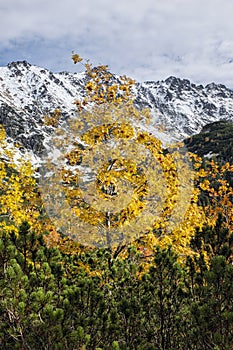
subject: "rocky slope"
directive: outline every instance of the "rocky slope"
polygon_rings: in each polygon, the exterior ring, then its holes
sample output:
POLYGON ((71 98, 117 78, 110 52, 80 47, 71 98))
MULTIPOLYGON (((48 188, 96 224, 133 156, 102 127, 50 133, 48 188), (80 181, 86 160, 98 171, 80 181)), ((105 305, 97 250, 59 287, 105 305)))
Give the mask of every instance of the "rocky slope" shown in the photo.
POLYGON ((138 84, 137 95, 137 101, 139 105, 143 103, 144 107, 149 107, 155 111, 157 110, 161 113, 155 121, 166 126, 166 129, 170 131, 171 135, 175 135, 178 139, 182 139, 200 131, 204 125, 223 119, 228 120, 233 120, 233 91, 227 88, 223 85, 212 83, 205 86, 192 84, 189 80, 176 78, 171 76, 164 81, 152 82, 146 82, 142 84, 138 84))
MULTIPOLYGON (((0 67, 0 124, 4 125, 8 136, 15 141, 18 141, 28 149, 39 155, 43 147, 44 140, 51 131, 51 127, 45 126, 42 118, 47 114, 52 113, 56 108, 60 108, 64 119, 75 114, 75 106, 73 102, 79 97, 84 95, 84 89, 86 78, 85 73, 70 73, 66 72, 54 73, 42 68, 32 65, 25 61, 11 63, 4 67, 0 67)), ((177 140, 181 140, 199 132, 207 124, 222 120, 233 120, 233 92, 224 86, 212 83, 205 86, 193 84, 188 80, 170 77, 163 81, 154 82, 136 83, 134 90, 136 106, 140 109, 146 107, 151 109, 153 116, 152 125, 162 127, 156 136, 166 143, 177 140)), ((115 75, 113 79, 119 79, 115 75)))

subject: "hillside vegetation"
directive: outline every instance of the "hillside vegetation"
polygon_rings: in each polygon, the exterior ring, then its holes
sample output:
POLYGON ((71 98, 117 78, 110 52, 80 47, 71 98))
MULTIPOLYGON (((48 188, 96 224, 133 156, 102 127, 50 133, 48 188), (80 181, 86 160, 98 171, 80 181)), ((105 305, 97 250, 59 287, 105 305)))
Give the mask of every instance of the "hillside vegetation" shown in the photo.
POLYGON ((230 121, 223 120, 221 121, 212 123, 205 126, 200 133, 193 136, 185 140, 185 144, 190 151, 196 153, 202 157, 208 157, 216 159, 219 163, 230 162, 232 165, 233 159, 233 123, 230 121))

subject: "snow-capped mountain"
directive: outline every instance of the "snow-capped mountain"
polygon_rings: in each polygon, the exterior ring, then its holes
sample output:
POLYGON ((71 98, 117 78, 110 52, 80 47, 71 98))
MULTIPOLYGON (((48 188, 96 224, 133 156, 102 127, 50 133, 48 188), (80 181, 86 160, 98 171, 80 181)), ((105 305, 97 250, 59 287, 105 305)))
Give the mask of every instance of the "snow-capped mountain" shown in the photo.
POLYGON ((233 121, 233 91, 227 88, 223 85, 212 83, 205 86, 192 84, 188 79, 180 79, 172 76, 163 81, 154 82, 152 81, 137 85, 137 97, 136 102, 140 105, 151 108, 154 112, 159 111, 157 118, 155 115, 155 122, 164 126, 169 133, 179 139, 183 139, 199 132, 202 128, 206 124, 224 119, 233 121))
MULTIPOLYGON (((42 148, 44 138, 51 132, 51 127, 44 125, 43 117, 58 108, 62 111, 62 115, 65 120, 76 113, 74 101, 83 96, 86 79, 85 73, 70 73, 66 72, 54 73, 42 68, 32 65, 25 61, 11 63, 4 67, 0 67, 0 124, 3 124, 9 137, 21 143, 28 149, 39 155, 42 148)), ((180 140, 199 132, 206 124, 224 119, 233 121, 233 91, 222 85, 212 83, 205 86, 192 84, 189 80, 170 77, 163 81, 138 83, 134 86, 135 104, 139 109, 146 107, 151 109, 153 117, 152 124, 156 126, 162 126, 156 136, 165 142, 180 140)), ((118 79, 117 75, 112 78, 118 79)))
POLYGON ((44 137, 49 133, 51 128, 44 125, 43 119, 45 115, 51 113, 57 108, 61 109, 64 117, 75 113, 75 107, 73 103, 77 97, 83 94, 85 82, 85 74, 74 74, 64 73, 54 74, 46 70, 36 66, 31 65, 25 61, 20 62, 13 62, 4 67, 0 67, 0 124, 3 124, 8 136, 14 140, 19 141, 28 149, 32 149, 36 154, 40 153, 44 137))

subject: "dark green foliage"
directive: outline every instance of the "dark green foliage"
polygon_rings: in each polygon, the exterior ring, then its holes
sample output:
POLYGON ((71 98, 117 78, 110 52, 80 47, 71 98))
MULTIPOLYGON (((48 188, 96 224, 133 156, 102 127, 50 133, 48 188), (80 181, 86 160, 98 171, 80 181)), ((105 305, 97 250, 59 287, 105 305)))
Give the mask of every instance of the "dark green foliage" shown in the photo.
POLYGON ((185 320, 187 311, 185 306, 187 301, 187 291, 185 284, 184 272, 178 263, 176 254, 169 248, 166 250, 161 250, 157 248, 153 264, 150 269, 148 274, 143 277, 143 287, 142 302, 144 314, 144 318, 143 333, 146 339, 146 344, 150 343, 156 349, 185 349, 186 343, 185 338, 186 322, 185 320))
POLYGON ((194 135, 189 138, 185 139, 184 142, 189 151, 197 154, 202 157, 205 157, 205 155, 212 154, 212 158, 216 160, 221 164, 227 162, 233 163, 233 123, 230 121, 223 120, 206 125, 199 134, 194 135))
POLYGON ((203 250, 210 254, 211 262, 207 264, 200 253, 194 257, 188 257, 186 264, 181 266, 171 247, 163 250, 158 248, 148 270, 143 273, 143 259, 134 247, 129 247, 126 258, 120 258, 120 254, 112 253, 110 249, 89 250, 74 254, 61 253, 58 249, 46 247, 43 238, 34 234, 27 223, 21 225, 18 238, 13 232, 10 236, 2 233, 0 243, 0 348, 4 350, 58 350, 95 350, 99 349, 108 350, 195 350, 212 349, 231 350, 233 341, 233 268, 231 260, 232 252, 232 236, 229 231, 225 231, 220 217, 218 223, 214 229, 209 228, 197 233, 192 243, 197 252, 203 250))
POLYGON ((191 326, 189 330, 189 337, 193 346, 189 347, 192 349, 212 349, 231 350, 233 342, 233 266, 227 263, 226 258, 220 255, 212 257, 209 268, 205 263, 202 257, 201 257, 194 262, 190 259, 188 263, 189 269, 189 275, 190 279, 189 283, 190 289, 190 316, 191 326))
POLYGON ((218 218, 214 227, 206 226, 201 231, 197 229, 195 235, 191 242, 192 248, 198 252, 205 251, 210 258, 221 255, 224 256, 228 263, 233 263, 233 232, 231 232, 226 221, 226 218, 221 214, 219 214, 218 218))

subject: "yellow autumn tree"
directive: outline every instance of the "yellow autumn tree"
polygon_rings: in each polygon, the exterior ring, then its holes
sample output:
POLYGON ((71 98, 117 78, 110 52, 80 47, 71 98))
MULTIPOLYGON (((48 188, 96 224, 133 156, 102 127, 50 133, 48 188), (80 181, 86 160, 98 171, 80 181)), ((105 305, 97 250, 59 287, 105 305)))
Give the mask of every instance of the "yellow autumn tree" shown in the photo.
POLYGON ((210 226, 214 226, 215 225, 220 213, 225 219, 225 223, 227 227, 231 230, 233 230, 233 189, 231 184, 233 177, 233 166, 228 162, 220 166, 216 161, 212 160, 204 167, 206 168, 201 167, 199 171, 199 187, 202 194, 200 203, 204 210, 206 223, 210 226))
MULTIPOLYGON (((139 111, 133 104, 132 90, 134 81, 124 76, 116 80, 108 70, 107 66, 92 67, 88 62, 85 64, 87 79, 85 96, 75 101, 77 108, 77 118, 69 120, 66 128, 57 128, 52 139, 53 149, 43 169, 40 185, 46 209, 58 230, 81 243, 91 246, 117 246, 140 239, 151 249, 158 245, 164 247, 172 244, 174 249, 182 256, 190 253, 189 244, 196 226, 201 227, 203 223, 203 214, 201 208, 197 206, 198 190, 193 187, 194 173, 188 155, 177 145, 171 149, 164 151, 161 142, 148 131, 151 115, 147 109, 139 111)), ((73 54, 74 64, 82 61, 81 56, 73 54)))
POLYGON ((36 231, 40 230, 40 224, 38 220, 42 204, 39 198, 36 181, 34 177, 34 171, 29 161, 27 161, 21 157, 18 149, 10 145, 6 140, 6 134, 4 128, 0 125, 0 203, 0 228, 8 232, 12 230, 17 231, 22 222, 27 221, 36 231))

